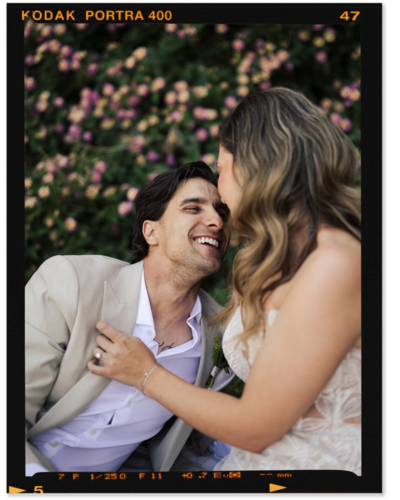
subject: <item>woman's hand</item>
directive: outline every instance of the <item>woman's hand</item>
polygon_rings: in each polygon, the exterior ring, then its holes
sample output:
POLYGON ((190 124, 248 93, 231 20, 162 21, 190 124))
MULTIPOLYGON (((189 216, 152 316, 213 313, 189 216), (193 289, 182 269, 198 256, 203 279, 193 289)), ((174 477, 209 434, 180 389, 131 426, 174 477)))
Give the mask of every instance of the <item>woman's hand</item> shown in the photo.
POLYGON ((108 324, 103 322, 98 322, 96 325, 97 329, 103 334, 96 337, 96 341, 99 347, 95 347, 93 350, 94 359, 88 362, 87 366, 91 373, 107 377, 126 385, 132 386, 140 390, 146 374, 156 362, 154 355, 141 340, 125 333, 118 331, 108 324), (98 364, 100 359, 104 367, 98 364))

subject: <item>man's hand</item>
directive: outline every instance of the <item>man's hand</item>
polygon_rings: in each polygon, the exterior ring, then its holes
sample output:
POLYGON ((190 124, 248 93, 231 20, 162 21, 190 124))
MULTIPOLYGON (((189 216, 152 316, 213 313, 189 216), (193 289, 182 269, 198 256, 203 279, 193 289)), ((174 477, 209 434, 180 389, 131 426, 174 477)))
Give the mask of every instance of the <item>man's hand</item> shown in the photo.
POLYGON ((96 341, 99 347, 95 347, 93 350, 94 359, 88 362, 87 366, 91 373, 107 377, 126 385, 132 386, 140 390, 146 373, 156 362, 154 355, 140 339, 119 331, 108 324, 103 322, 97 322, 96 327, 103 335, 96 336, 96 341), (103 366, 98 365, 101 359, 103 366))

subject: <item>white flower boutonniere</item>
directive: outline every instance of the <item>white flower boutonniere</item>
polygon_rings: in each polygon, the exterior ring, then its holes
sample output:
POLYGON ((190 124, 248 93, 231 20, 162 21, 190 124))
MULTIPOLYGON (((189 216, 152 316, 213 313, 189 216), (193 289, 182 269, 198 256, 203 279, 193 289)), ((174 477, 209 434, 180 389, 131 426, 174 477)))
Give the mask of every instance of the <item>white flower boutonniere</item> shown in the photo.
POLYGON ((212 388, 217 374, 222 367, 226 373, 230 373, 228 363, 225 358, 219 338, 216 335, 214 338, 214 347, 212 357, 214 364, 207 381, 206 386, 210 389, 212 388))

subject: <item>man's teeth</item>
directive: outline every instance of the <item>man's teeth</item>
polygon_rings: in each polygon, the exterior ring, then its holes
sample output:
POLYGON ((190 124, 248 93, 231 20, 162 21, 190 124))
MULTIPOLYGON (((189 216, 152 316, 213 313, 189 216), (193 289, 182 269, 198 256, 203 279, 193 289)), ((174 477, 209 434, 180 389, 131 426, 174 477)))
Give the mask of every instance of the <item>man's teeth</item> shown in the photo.
POLYGON ((203 244, 208 244, 216 247, 217 248, 219 247, 219 243, 217 240, 210 238, 200 237, 202 238, 197 238, 196 237, 195 242, 203 244))

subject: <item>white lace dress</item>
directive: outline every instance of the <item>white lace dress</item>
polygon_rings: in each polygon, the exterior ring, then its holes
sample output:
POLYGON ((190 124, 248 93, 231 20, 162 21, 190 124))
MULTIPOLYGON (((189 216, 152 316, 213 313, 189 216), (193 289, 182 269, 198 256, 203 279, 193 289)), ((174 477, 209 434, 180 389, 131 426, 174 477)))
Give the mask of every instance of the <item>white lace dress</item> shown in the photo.
MULTIPOLYGON (((315 401, 315 406, 322 418, 300 418, 290 430, 279 440, 260 453, 254 453, 233 447, 230 453, 216 465, 215 470, 301 470, 322 469, 351 471, 361 476, 361 349, 353 347, 344 358, 331 379, 315 401)), ((237 376, 246 382, 252 365, 263 340, 263 333, 251 336, 244 344, 238 337, 244 331, 239 308, 229 324, 223 337, 223 349, 226 359, 237 376)), ((267 321, 270 328, 278 315, 278 310, 269 310, 267 321)))

